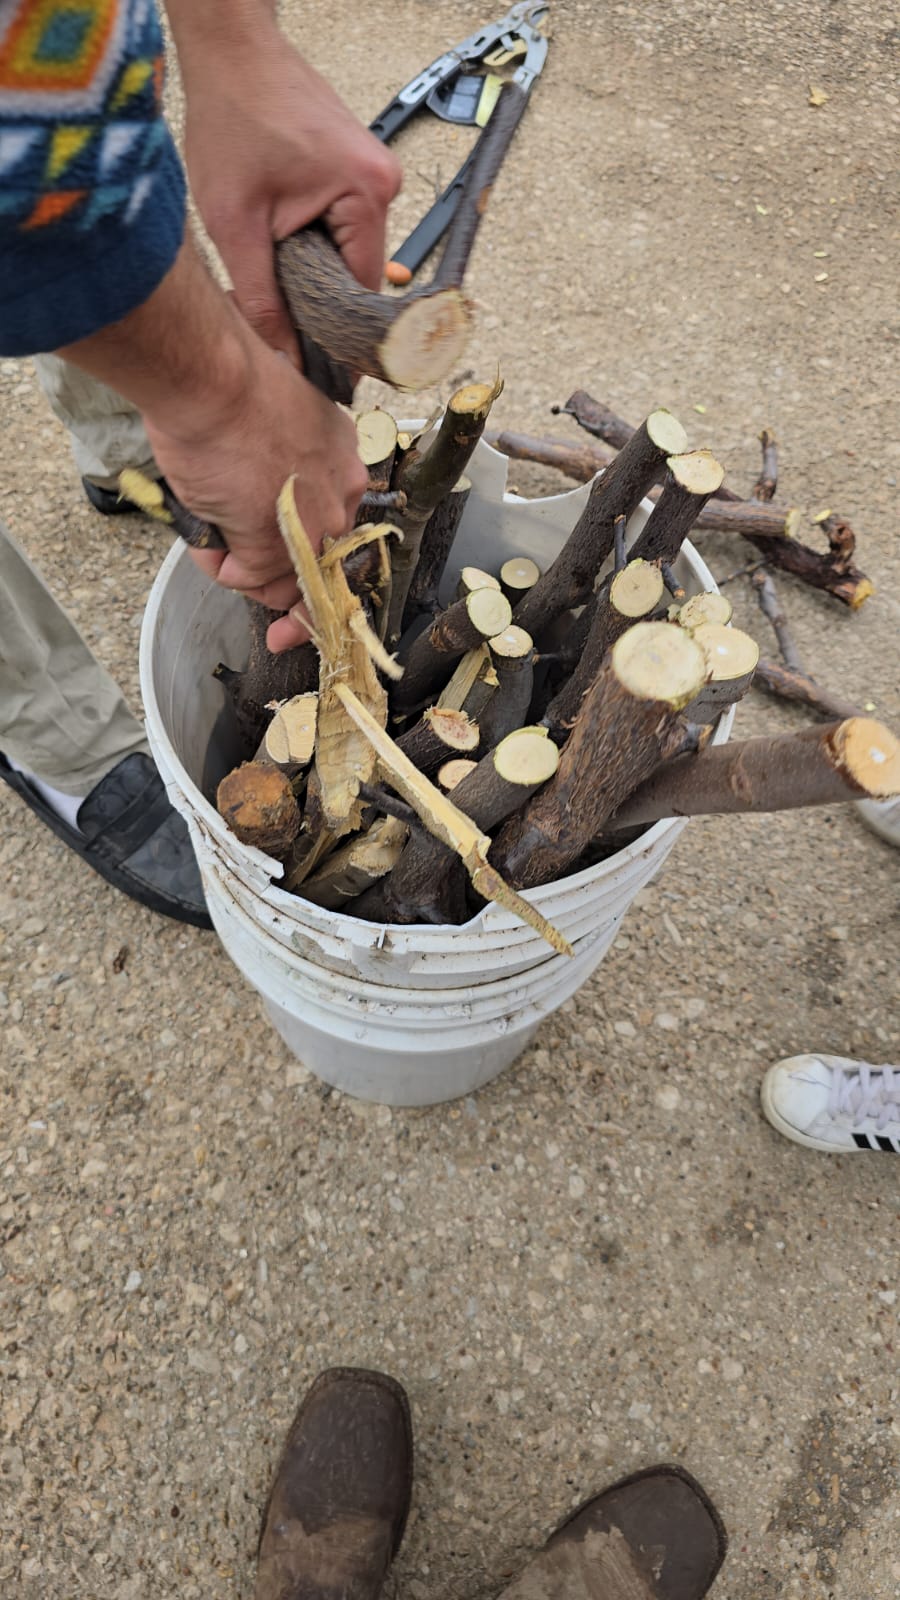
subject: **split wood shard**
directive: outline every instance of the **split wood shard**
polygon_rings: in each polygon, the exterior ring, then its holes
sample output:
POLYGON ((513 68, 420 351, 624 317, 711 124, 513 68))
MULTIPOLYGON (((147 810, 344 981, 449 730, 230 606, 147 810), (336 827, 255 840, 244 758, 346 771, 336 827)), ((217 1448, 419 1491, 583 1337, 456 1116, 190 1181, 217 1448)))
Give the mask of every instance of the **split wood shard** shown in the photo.
POLYGON ((387 719, 387 697, 372 660, 381 648, 368 626, 360 600, 350 592, 339 557, 331 550, 322 562, 315 557, 297 512, 293 476, 282 489, 277 505, 279 525, 292 560, 311 623, 312 637, 320 656, 320 680, 315 767, 320 793, 323 825, 339 836, 360 827, 363 807, 359 799, 359 785, 370 780, 375 768, 374 751, 336 693, 340 684, 350 685, 367 710, 383 727, 387 719))
POLYGON ((377 819, 366 833, 335 850, 326 863, 302 884, 302 897, 326 909, 341 910, 392 869, 399 859, 407 839, 408 829, 404 823, 391 816, 377 819))
POLYGON ((880 722, 866 717, 858 717, 781 736, 708 747, 697 754, 679 757, 651 776, 622 806, 608 826, 614 830, 653 822, 662 818, 724 813, 766 812, 866 798, 885 799, 900 794, 900 740, 880 722))
POLYGON ((299 770, 308 765, 314 755, 317 725, 318 695, 314 693, 304 693, 278 705, 265 733, 255 759, 285 769, 299 770))
POLYGON ((512 614, 510 604, 499 588, 478 589, 443 612, 413 641, 406 659, 403 679, 393 697, 393 708, 400 716, 409 712, 429 698, 449 675, 454 662, 479 643, 501 632, 510 625, 512 614))
POLYGON ((334 694, 369 741, 386 778, 416 811, 429 830, 460 857, 477 892, 484 898, 495 902, 535 929, 558 953, 573 955, 572 947, 559 931, 541 915, 537 909, 514 892, 486 859, 491 841, 451 801, 421 775, 345 682, 334 684, 334 694))

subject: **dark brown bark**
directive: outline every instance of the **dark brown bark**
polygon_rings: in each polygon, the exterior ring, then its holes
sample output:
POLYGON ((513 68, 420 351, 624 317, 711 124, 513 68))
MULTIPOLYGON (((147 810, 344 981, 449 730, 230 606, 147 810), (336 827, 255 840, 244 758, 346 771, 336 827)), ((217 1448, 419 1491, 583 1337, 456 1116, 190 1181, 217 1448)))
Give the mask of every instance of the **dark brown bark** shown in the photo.
MULTIPOLYGON (((672 664, 677 665, 682 701, 692 683, 698 690, 706 672, 701 651, 686 634, 665 624, 636 624, 609 653, 585 697, 571 734, 561 754, 558 772, 539 794, 505 824, 489 855, 492 862, 514 888, 527 888, 560 878, 573 865, 626 798, 660 763, 681 738, 681 719, 662 684, 673 680, 672 664), (665 643, 674 656, 659 672, 661 698, 646 699, 632 691, 639 679, 624 667, 625 655, 652 638, 642 630, 661 628, 676 638, 665 643)), ((653 633, 653 648, 661 636, 653 633)))
POLYGON ((424 453, 414 447, 403 457, 394 479, 394 487, 407 493, 407 508, 394 519, 404 537, 392 556, 392 591, 387 624, 387 647, 394 649, 400 637, 409 592, 419 558, 425 528, 436 507, 451 493, 462 476, 483 430, 498 388, 487 384, 470 384, 456 391, 445 410, 437 435, 424 453))
POLYGON ((579 482, 588 481, 610 464, 616 453, 612 450, 602 450, 596 446, 581 442, 545 437, 537 437, 510 430, 487 430, 484 435, 485 441, 500 453, 510 458, 550 467, 579 482))
MULTIPOLYGON (((714 497, 715 503, 707 506, 697 524, 698 528, 739 533, 764 552, 770 563, 829 593, 853 610, 859 607, 875 591, 870 579, 852 564, 856 537, 849 523, 837 515, 831 515, 820 524, 829 541, 828 553, 820 552, 792 538, 798 519, 797 512, 771 504, 768 517, 758 514, 765 510, 761 503, 743 500, 723 484, 714 497), (749 509, 756 503, 760 510, 755 513, 749 509)), ((523 458, 562 465, 558 451, 563 441, 533 439, 525 435, 503 434, 504 441, 518 447, 506 449, 497 439, 494 446, 515 457, 524 445, 523 458)), ((630 427, 580 390, 570 403, 589 401, 601 422, 603 438, 622 438, 622 430, 630 427), (605 416, 617 425, 615 433, 601 421, 605 416)), ((589 458, 585 459, 584 470, 570 474, 583 482, 592 475, 589 458)), ((598 453, 596 470, 605 463, 605 453, 598 453)))
POLYGON ((677 557, 684 541, 717 486, 716 476, 721 483, 721 470, 710 453, 697 451, 674 459, 659 498, 644 528, 638 537, 631 551, 632 558, 653 562, 672 563, 677 557), (703 470, 696 477, 703 484, 699 487, 692 472, 685 470, 688 463, 699 462, 703 470))
MULTIPOLYGON (((616 606, 612 582, 607 582, 595 596, 590 606, 591 624, 573 672, 550 702, 542 718, 554 741, 561 744, 568 736, 578 714, 583 697, 597 676, 604 658, 618 638, 633 625, 640 613, 626 614, 616 606)), ((655 590, 648 598, 645 615, 653 610, 660 596, 655 590)))
POLYGON ((609 824, 610 830, 650 823, 664 817, 777 811, 883 795, 900 783, 900 742, 886 727, 868 718, 853 718, 772 738, 760 738, 719 746, 710 746, 694 755, 680 756, 656 772, 625 803, 609 824))
POLYGON ((805 673, 790 669, 779 662, 760 658, 754 676, 754 686, 763 688, 775 697, 789 700, 805 705, 826 719, 846 718, 861 714, 861 708, 821 686, 805 673))
POLYGON ((571 416, 584 430, 608 444, 616 451, 621 450, 633 433, 631 425, 621 419, 606 406, 583 390, 578 390, 571 395, 564 405, 551 406, 551 414, 571 416))
POLYGON ((797 647, 781 607, 779 596, 771 576, 761 567, 752 574, 751 579, 761 610, 772 625, 784 664, 789 671, 803 673, 803 667, 797 647))
POLYGON ((252 762, 244 764, 227 775, 219 785, 217 793, 217 809, 231 830, 242 843, 259 849, 281 860, 288 854, 300 828, 300 812, 288 777, 275 766, 252 762))
POLYGON ((418 557, 403 616, 404 632, 418 613, 435 611, 438 601, 438 591, 452 546, 471 491, 469 479, 462 479, 435 508, 424 527, 418 557))
POLYGON ((512 732, 523 727, 527 721, 533 690, 534 668, 534 652, 531 637, 523 629, 507 629, 505 634, 491 649, 493 666, 498 679, 498 686, 487 702, 480 719, 481 749, 486 752, 490 751, 512 732))
MULTIPOLYGON (((465 916, 465 870, 458 858, 430 834, 410 838, 396 867, 380 886, 379 915, 383 920, 401 923, 460 921, 465 916)), ((484 833, 490 830, 527 800, 552 774, 556 759, 550 742, 527 730, 521 730, 480 760, 472 772, 453 789, 453 801, 484 833), (503 774, 516 770, 511 751, 522 745, 537 758, 539 773, 538 781, 521 782, 503 774)), ((359 914, 372 915, 375 899, 368 900, 369 909, 359 914)))
POLYGON ((459 601, 437 617, 413 642, 404 665, 404 676, 391 688, 392 708, 397 716, 407 715, 426 702, 449 677, 454 663, 469 650, 509 625, 511 617, 509 604, 499 591, 479 591, 464 600, 459 601), (483 600, 486 595, 492 596, 490 605, 483 600), (499 626, 492 625, 500 617, 499 626))
POLYGON ((431 777, 451 756, 476 751, 480 740, 480 728, 464 712, 446 711, 432 708, 424 713, 423 717, 397 740, 398 746, 425 776, 431 777))
POLYGON ((767 430, 763 430, 760 435, 763 456, 761 473, 756 482, 752 494, 753 498, 762 502, 768 502, 773 499, 777 490, 778 469, 777 441, 774 435, 767 430))
POLYGON ((406 510, 407 500, 406 496, 402 491, 392 490, 372 490, 364 494, 358 506, 354 521, 356 527, 368 522, 388 520, 406 510))
POLYGON ((272 714, 268 707, 271 701, 285 700, 314 689, 318 686, 318 656, 312 644, 305 644, 273 656, 265 643, 268 627, 283 614, 269 609, 254 601, 246 600, 250 633, 250 648, 247 666, 243 671, 235 672, 221 664, 213 671, 222 683, 236 713, 239 730, 249 752, 257 748, 272 714))
POLYGON ((684 432, 668 413, 655 412, 643 423, 606 471, 592 486, 590 498, 560 554, 518 605, 514 620, 535 637, 564 611, 583 604, 593 590, 596 575, 613 548, 615 521, 620 515, 631 516, 669 454, 671 443, 678 443, 684 432), (655 431, 662 442, 655 442, 650 431, 655 431), (663 427, 656 425, 662 417, 663 427))

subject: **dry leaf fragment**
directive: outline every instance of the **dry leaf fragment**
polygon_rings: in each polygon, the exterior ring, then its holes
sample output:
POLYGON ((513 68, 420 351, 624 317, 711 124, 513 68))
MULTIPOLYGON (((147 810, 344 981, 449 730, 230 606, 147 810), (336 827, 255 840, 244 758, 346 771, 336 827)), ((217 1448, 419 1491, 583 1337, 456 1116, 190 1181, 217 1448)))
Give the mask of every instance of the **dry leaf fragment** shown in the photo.
POLYGON ((827 93, 822 88, 811 85, 809 87, 808 101, 809 105, 817 108, 825 105, 829 98, 827 93))

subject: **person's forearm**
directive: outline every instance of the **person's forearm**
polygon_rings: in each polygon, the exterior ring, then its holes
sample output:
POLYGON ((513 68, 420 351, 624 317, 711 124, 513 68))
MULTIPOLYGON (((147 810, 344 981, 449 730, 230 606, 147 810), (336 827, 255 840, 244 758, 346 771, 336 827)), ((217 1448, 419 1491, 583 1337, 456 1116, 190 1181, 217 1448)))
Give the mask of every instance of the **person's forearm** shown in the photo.
POLYGON ((99 378, 128 399, 157 427, 183 438, 202 437, 243 400, 250 361, 248 343, 254 336, 222 290, 216 285, 191 242, 186 239, 173 266, 150 297, 121 320, 108 325, 87 338, 62 348, 57 353, 99 378))
POLYGON ((259 43, 261 33, 269 34, 276 18, 277 0, 163 0, 182 68, 189 71, 195 60, 203 59, 208 65, 210 54, 231 47, 244 49, 259 43))

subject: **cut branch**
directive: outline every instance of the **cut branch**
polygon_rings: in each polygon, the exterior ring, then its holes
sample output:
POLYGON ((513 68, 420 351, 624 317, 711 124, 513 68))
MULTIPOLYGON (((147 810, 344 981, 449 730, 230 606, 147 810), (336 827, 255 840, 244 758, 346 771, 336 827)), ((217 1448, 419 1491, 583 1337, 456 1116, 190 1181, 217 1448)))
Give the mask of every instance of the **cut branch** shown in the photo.
POLYGON ((742 699, 749 689, 759 660, 759 649, 756 641, 740 629, 718 623, 701 623, 691 630, 692 637, 705 653, 708 669, 708 680, 696 698, 686 709, 686 716, 694 723, 714 722, 722 711, 742 699))
POLYGON ((697 594, 691 597, 680 607, 676 619, 680 625, 692 629, 706 623, 725 624, 731 621, 733 610, 732 604, 728 598, 719 592, 712 591, 697 594))
POLYGON ((759 436, 763 454, 762 469, 753 489, 753 498, 762 502, 770 502, 774 497, 777 489, 778 469, 777 440, 771 432, 763 430, 759 436))
POLYGON ((475 646, 501 632, 511 623, 511 610, 509 603, 499 589, 479 589, 456 603, 434 620, 427 629, 413 641, 405 665, 404 675, 393 694, 392 703, 395 713, 400 716, 408 714, 426 701, 450 674, 454 662, 475 646))
POLYGON ((803 667, 796 645, 781 607, 779 597, 774 583, 770 575, 761 567, 752 574, 751 580, 760 608, 772 626, 784 664, 789 671, 803 673, 803 667))
POLYGON ((366 834, 347 843, 334 852, 325 864, 303 883, 301 891, 303 898, 326 909, 341 911, 393 868, 399 860, 407 839, 408 830, 404 823, 393 817, 384 817, 376 820, 366 834))
POLYGON ((289 778, 275 766, 250 761, 232 771, 219 784, 216 800, 218 812, 241 843, 259 849, 281 861, 288 855, 300 828, 300 813, 289 778))
POLYGON ((501 872, 522 888, 560 878, 572 866, 635 787, 655 769, 682 737, 681 710, 697 695, 708 671, 702 651, 687 632, 664 623, 639 622, 622 635, 609 653, 585 698, 569 739, 562 752, 557 776, 502 828, 491 855, 501 872))
POLYGON ((535 637, 564 611, 583 604, 592 591, 601 566, 612 550, 616 517, 632 514, 666 459, 683 451, 686 440, 683 428, 667 410, 653 412, 601 477, 594 482, 588 501, 559 556, 518 604, 514 620, 535 637))
POLYGON ((631 552, 633 557, 649 561, 672 563, 677 558, 684 540, 696 522, 705 504, 723 481, 724 470, 712 454, 705 449, 672 456, 667 461, 669 471, 659 499, 631 552))
POLYGON ((533 641, 526 631, 513 624, 489 641, 491 656, 498 682, 480 715, 481 749, 486 752, 491 750, 515 730, 522 728, 527 719, 533 692, 533 641))
POLYGON ((409 627, 417 614, 437 610, 438 592, 448 558, 471 491, 471 481, 464 475, 439 503, 431 514, 423 530, 418 559, 403 616, 403 630, 409 627))
POLYGON ((695 755, 683 756, 669 763, 640 787, 612 818, 607 831, 653 822, 662 818, 726 813, 767 812, 866 798, 883 799, 900 793, 900 742, 883 724, 867 717, 857 717, 791 734, 708 747, 695 755))
POLYGON ((500 586, 513 606, 535 585, 541 576, 541 572, 536 562, 527 557, 518 556, 505 561, 500 570, 500 586))
POLYGON ((754 676, 754 686, 763 688, 775 697, 789 700, 805 705, 825 719, 846 718, 861 715, 861 707, 832 693, 803 672, 791 669, 779 663, 762 657, 758 662, 754 676))
MULTIPOLYGON (((453 791, 455 805, 485 833, 524 803, 558 768, 558 752, 543 730, 518 729, 481 760, 453 791)), ((465 905, 463 868, 439 840, 429 836, 411 838, 394 870, 380 887, 387 920, 400 923, 460 921, 465 905)))
POLYGON ((479 726, 462 711, 433 708, 427 709, 420 721, 398 738, 397 745, 419 770, 429 777, 455 753, 477 751, 480 739, 479 726))
POLYGON ((479 567, 472 565, 468 565, 461 568, 456 591, 456 599, 461 600, 480 589, 487 588, 502 592, 499 580, 492 574, 479 567))
POLYGON ((453 802, 421 775, 345 683, 335 685, 335 693, 351 717, 371 743, 386 778, 413 807, 433 834, 457 853, 468 871, 473 887, 483 898, 495 901, 533 928, 559 953, 573 955, 572 946, 536 908, 516 894, 487 860, 490 841, 453 802))
POLYGON ((392 591, 386 634, 392 648, 399 639, 408 597, 428 521, 437 506, 453 489, 463 474, 483 430, 493 402, 502 390, 499 378, 493 385, 478 383, 462 387, 451 397, 435 438, 424 454, 413 448, 406 454, 395 476, 394 487, 407 493, 407 508, 396 519, 404 540, 393 559, 392 591))
POLYGON ((358 454, 369 472, 370 491, 385 491, 389 489, 398 439, 397 425, 393 417, 381 408, 376 408, 359 415, 356 420, 358 454))
POLYGON ((594 681, 608 650, 637 620, 646 616, 658 606, 664 593, 664 582, 658 566, 639 559, 630 563, 594 597, 590 629, 574 671, 549 704, 543 718, 556 742, 561 743, 568 735, 578 715, 583 697, 594 681))
POLYGON ((437 783, 444 793, 451 793, 465 777, 477 767, 477 761, 470 758, 455 758, 444 763, 437 772, 437 783))

